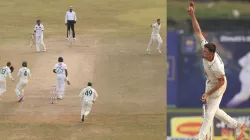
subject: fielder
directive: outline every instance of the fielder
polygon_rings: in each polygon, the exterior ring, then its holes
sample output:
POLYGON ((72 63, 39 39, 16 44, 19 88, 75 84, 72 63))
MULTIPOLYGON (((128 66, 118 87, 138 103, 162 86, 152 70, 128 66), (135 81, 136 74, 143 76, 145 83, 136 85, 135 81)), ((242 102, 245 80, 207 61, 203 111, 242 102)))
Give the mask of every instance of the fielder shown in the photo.
POLYGON ((152 30, 150 41, 147 48, 147 54, 150 54, 151 47, 153 43, 153 41, 157 41, 158 43, 158 48, 157 46, 158 53, 161 53, 161 45, 163 42, 161 37, 159 33, 160 32, 161 24, 160 18, 159 20, 158 18, 156 23, 152 25, 151 23, 150 28, 151 26, 152 30))
MULTIPOLYGON (((13 82, 14 80, 11 74, 14 70, 15 69, 11 66, 11 62, 7 62, 7 66, 3 67, 2 68, 0 74, 0 97, 2 96, 5 91, 6 93, 6 79, 7 75, 13 82), (11 67, 12 69, 12 70, 10 69, 11 67)), ((1 101, 1 97, 0 99, 1 101)))
POLYGON ((31 73, 29 69, 27 67, 27 63, 25 60, 22 64, 22 68, 19 69, 17 76, 21 78, 20 79, 17 85, 16 86, 16 94, 18 98, 18 102, 19 102, 23 101, 24 93, 24 89, 28 83, 28 78, 31 78, 31 73))
POLYGON ((64 95, 65 87, 65 82, 69 81, 68 80, 67 76, 68 77, 67 65, 64 63, 63 62, 63 58, 61 57, 58 58, 58 62, 59 63, 55 64, 53 71, 55 74, 56 72, 56 90, 57 98, 59 99, 63 99, 64 95))
POLYGON ((221 109, 219 107, 221 101, 227 85, 227 79, 225 75, 224 67, 224 63, 222 61, 220 57, 216 52, 216 45, 212 43, 208 43, 202 34, 200 27, 197 20, 196 19, 194 12, 195 11, 193 7, 189 7, 188 12, 192 20, 193 28, 195 32, 197 37, 201 42, 202 49, 203 63, 204 68, 207 79, 206 84, 206 91, 202 96, 201 100, 207 102, 207 110, 204 115, 205 115, 205 118, 203 122, 199 133, 196 139, 197 140, 204 140, 207 133, 213 122, 214 116, 229 126, 235 129, 235 133, 237 140, 241 140, 242 137, 245 129, 246 125, 243 123, 238 122, 227 114, 221 109))
POLYGON ((44 49, 44 53, 46 51, 46 47, 43 40, 43 35, 44 27, 40 22, 42 21, 38 20, 37 19, 37 24, 35 25, 34 30, 33 37, 35 34, 36 42, 36 51, 37 53, 40 52, 40 45, 42 45, 44 49))
POLYGON ((229 107, 234 107, 246 101, 250 98, 250 67, 250 53, 249 51, 246 55, 239 59, 238 64, 242 67, 241 71, 239 75, 239 78, 241 82, 241 88, 240 92, 236 94, 233 98, 227 105, 229 107))
POLYGON ((89 81, 87 87, 82 90, 79 95, 79 96, 82 100, 81 118, 81 122, 84 122, 84 118, 90 113, 93 103, 95 102, 98 97, 98 95, 96 91, 94 91, 96 90, 92 88, 92 83, 90 82, 89 81))

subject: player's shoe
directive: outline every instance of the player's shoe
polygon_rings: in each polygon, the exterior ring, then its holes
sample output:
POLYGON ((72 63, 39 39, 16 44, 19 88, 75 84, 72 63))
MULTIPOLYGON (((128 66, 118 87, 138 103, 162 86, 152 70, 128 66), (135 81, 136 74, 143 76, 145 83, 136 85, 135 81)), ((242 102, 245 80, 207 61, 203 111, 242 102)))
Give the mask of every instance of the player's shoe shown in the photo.
POLYGON ((76 40, 76 38, 73 38, 73 40, 76 40))
POLYGON ((66 38, 66 40, 69 40, 69 38, 66 38))
POLYGON ((86 116, 82 115, 81 122, 84 122, 84 117, 86 116))
POLYGON ((146 52, 149 56, 150 53, 150 50, 148 49, 147 48, 146 52))
POLYGON ((157 49, 158 53, 162 54, 160 53, 162 53, 160 49, 157 49))
POLYGON ((241 123, 239 122, 235 130, 236 139, 239 140, 241 140, 243 136, 243 134, 245 130, 246 126, 244 123, 241 123))
POLYGON ((23 101, 23 97, 22 97, 17 101, 19 102, 23 101))

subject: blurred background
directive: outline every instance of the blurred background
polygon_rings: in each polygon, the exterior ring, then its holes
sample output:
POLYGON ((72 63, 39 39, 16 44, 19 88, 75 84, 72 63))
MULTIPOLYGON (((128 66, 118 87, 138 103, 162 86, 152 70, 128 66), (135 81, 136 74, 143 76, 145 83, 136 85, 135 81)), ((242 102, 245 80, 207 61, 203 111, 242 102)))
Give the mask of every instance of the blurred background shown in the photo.
MULTIPOLYGON (((202 103, 200 99, 205 90, 205 81, 206 79, 204 74, 201 56, 201 48, 200 43, 194 35, 191 21, 186 11, 189 5, 190 1, 186 0, 167 0, 167 60, 168 64, 167 85, 167 133, 169 140, 175 140, 180 139, 185 140, 192 140, 192 137, 198 134, 202 121, 201 115, 202 113, 202 103)), ((218 53, 224 61, 228 85, 220 106, 222 108, 230 115, 236 119, 245 122, 248 127, 250 127, 250 0, 194 0, 196 9, 196 15, 201 27, 203 34, 208 41, 216 44, 218 53)), ((235 140, 234 135, 234 131, 226 126, 224 123, 217 119, 214 119, 213 128, 213 140, 235 140)), ((247 128, 244 135, 244 140, 250 140, 250 129, 247 128)))

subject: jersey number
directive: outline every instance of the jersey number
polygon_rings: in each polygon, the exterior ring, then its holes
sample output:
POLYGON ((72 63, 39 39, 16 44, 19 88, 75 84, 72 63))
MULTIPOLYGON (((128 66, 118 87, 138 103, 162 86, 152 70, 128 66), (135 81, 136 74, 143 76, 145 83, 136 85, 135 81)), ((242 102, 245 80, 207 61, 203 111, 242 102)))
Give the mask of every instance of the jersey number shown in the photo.
POLYGON ((7 69, 2 69, 1 73, 4 74, 5 74, 6 70, 7 69))
POLYGON ((92 90, 87 90, 85 93, 86 96, 91 96, 92 94, 92 90))
POLYGON ((59 74, 62 74, 63 73, 63 69, 60 67, 58 67, 56 72, 59 74))
POLYGON ((25 71, 24 74, 24 76, 27 76, 27 71, 25 71))

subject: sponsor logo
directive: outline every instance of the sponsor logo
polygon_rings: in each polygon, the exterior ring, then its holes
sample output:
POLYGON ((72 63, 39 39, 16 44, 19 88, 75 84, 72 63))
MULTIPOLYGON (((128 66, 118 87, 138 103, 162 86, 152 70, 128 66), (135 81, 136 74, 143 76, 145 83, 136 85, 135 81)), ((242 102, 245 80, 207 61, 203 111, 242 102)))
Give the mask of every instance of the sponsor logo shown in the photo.
POLYGON ((202 123, 202 118, 200 117, 175 117, 171 119, 171 136, 176 137, 193 137, 197 135, 198 135, 200 127, 201 127, 202 123))

